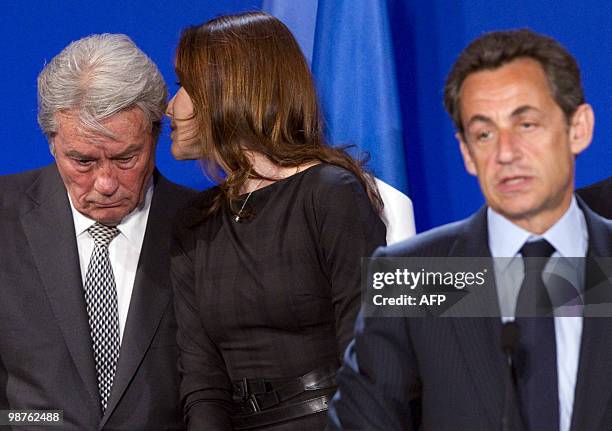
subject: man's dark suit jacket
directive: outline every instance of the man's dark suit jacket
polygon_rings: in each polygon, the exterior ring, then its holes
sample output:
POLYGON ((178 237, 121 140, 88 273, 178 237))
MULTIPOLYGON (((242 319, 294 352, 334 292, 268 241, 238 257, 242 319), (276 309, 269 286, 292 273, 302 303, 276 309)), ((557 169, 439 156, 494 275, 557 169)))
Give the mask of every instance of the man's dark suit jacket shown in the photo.
POLYGON ((612 219, 612 177, 606 179, 586 187, 577 190, 577 194, 582 198, 591 209, 605 218, 612 219))
POLYGON ((154 191, 112 390, 105 414, 101 415, 100 402, 90 332, 84 297, 73 219, 66 190, 55 166, 51 165, 45 168, 0 178, 0 409, 50 409, 63 410, 64 430, 178 430, 183 428, 178 392, 179 379, 177 367, 176 325, 171 294, 169 246, 172 220, 176 211, 196 194, 192 191, 167 181, 156 171, 154 191))
MULTIPOLYGON (((344 365, 338 376, 339 388, 330 408, 331 430, 415 430, 456 431, 460 430, 481 431, 500 430, 505 402, 505 386, 509 381, 507 363, 501 347, 501 318, 364 318, 360 316, 356 324, 356 338, 347 350, 344 365)), ((584 318, 571 431, 612 431, 612 318, 584 318)), ((378 250, 375 256, 440 256, 489 257, 486 207, 468 219, 435 229, 398 244, 378 250)), ((590 256, 612 256, 612 222, 598 216, 581 202, 588 228, 590 256)), ((522 429, 515 398, 509 397, 509 410, 514 426, 511 430, 522 429)), ((496 289, 491 289, 497 302, 496 289)), ((586 286, 590 283, 587 275, 586 286)))

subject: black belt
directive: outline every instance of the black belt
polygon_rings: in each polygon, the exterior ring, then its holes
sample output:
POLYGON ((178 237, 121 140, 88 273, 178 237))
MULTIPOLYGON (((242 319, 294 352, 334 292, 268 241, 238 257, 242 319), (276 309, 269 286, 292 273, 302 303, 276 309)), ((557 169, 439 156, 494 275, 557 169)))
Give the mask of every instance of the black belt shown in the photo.
POLYGON ((248 430, 265 426, 271 425, 290 420, 325 411, 328 409, 328 404, 333 395, 334 389, 331 394, 326 395, 287 405, 263 411, 248 415, 241 415, 231 416, 233 430, 248 430))
POLYGON ((300 377, 286 380, 246 379, 232 381, 233 396, 235 408, 235 413, 232 417, 233 428, 237 430, 245 430, 293 419, 327 410, 327 404, 336 389, 335 377, 338 365, 334 364, 316 369, 300 377), (301 394, 323 390, 323 395, 314 398, 285 405, 280 404, 292 399, 301 394))

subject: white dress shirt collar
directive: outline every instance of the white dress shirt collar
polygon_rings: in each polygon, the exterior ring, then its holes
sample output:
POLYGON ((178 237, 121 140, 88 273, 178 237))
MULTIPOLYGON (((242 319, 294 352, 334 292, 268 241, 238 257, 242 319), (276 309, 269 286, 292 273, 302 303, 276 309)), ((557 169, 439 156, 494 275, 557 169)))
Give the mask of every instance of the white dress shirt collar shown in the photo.
POLYGON ((588 246, 588 233, 584 215, 578 206, 575 197, 572 198, 569 208, 564 214, 554 225, 541 235, 536 235, 516 225, 489 207, 487 213, 489 246, 493 257, 513 257, 518 255, 525 242, 544 238, 553 246, 560 257, 585 257, 588 246))

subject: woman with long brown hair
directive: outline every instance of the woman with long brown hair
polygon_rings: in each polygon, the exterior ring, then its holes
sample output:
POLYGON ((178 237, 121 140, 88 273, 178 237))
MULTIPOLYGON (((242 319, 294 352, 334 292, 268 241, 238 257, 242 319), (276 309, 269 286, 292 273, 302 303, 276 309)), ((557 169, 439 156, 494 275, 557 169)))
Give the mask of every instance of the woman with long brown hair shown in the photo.
POLYGON ((199 199, 178 218, 172 266, 182 379, 181 395, 189 430, 321 430, 325 427, 327 402, 335 391, 335 374, 353 331, 353 324, 360 305, 360 260, 385 242, 385 228, 379 216, 382 205, 376 187, 357 162, 343 150, 326 145, 313 81, 297 42, 281 21, 264 13, 249 13, 221 17, 183 31, 177 50, 175 67, 181 87, 169 104, 173 140, 172 153, 178 159, 202 159, 207 173, 217 180, 219 185, 202 193, 199 199))

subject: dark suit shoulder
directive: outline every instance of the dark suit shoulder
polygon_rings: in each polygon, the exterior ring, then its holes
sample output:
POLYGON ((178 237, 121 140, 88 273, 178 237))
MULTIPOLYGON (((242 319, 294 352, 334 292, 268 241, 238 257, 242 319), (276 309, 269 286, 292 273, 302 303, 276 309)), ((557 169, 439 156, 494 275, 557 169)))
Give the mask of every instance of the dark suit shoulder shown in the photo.
POLYGON ((592 210, 606 218, 612 218, 612 177, 611 177, 596 183, 577 190, 576 192, 592 210))
POLYGON ((14 174, 4 175, 0 176, 0 208, 9 208, 14 209, 24 195, 31 187, 34 184, 44 175, 52 174, 52 170, 56 170, 54 163, 45 167, 26 171, 14 174))
POLYGON ((11 186, 20 188, 19 187, 23 188, 24 184, 30 184, 39 176, 41 172, 44 168, 38 168, 18 173, 5 175, 0 175, 0 192, 7 191, 4 189, 11 186))
POLYGON ((412 256, 445 256, 449 255, 453 245, 457 240, 461 233, 463 233, 468 222, 467 219, 437 227, 395 244, 385 247, 380 248, 375 252, 375 257, 389 256, 389 257, 412 256))
POLYGON ((487 211, 487 207, 485 206, 469 217, 463 220, 441 226, 419 234, 402 242, 378 249, 374 257, 384 256, 395 257, 407 256, 422 257, 444 257, 448 256, 467 257, 487 257, 491 255, 488 244, 487 211))
POLYGON ((612 257, 612 221, 600 215, 596 212, 583 200, 582 196, 577 197, 578 204, 583 212, 587 226, 589 241, 589 252, 595 256, 606 257, 612 257))

